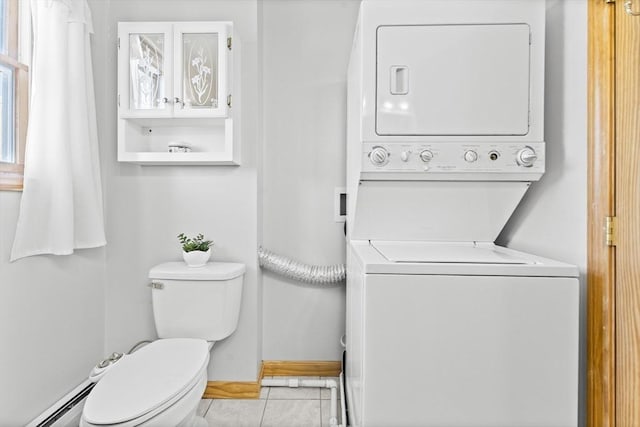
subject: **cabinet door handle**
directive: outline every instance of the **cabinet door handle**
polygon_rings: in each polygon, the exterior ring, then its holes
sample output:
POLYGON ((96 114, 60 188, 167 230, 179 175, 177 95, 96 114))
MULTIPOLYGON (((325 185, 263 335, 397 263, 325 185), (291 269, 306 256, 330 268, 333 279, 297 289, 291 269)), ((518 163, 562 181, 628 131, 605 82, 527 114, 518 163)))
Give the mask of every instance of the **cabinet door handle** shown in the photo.
POLYGON ((181 108, 184 108, 184 103, 180 98, 176 97, 174 99, 174 103, 177 105, 181 105, 181 108))
POLYGON ((167 97, 163 97, 161 100, 161 101, 163 104, 167 104, 170 103, 169 99, 167 97))

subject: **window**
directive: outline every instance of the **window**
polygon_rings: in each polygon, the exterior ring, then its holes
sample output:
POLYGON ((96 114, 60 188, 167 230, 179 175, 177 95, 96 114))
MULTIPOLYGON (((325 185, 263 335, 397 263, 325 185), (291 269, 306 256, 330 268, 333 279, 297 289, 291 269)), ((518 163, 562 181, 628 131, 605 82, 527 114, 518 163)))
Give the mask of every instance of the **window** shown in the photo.
POLYGON ((0 190, 21 190, 24 159, 24 148, 26 137, 28 94, 28 69, 20 55, 20 41, 24 28, 20 28, 21 21, 20 17, 26 14, 26 10, 20 10, 21 5, 28 3, 17 0, 0 0, 0 165, 0 190))

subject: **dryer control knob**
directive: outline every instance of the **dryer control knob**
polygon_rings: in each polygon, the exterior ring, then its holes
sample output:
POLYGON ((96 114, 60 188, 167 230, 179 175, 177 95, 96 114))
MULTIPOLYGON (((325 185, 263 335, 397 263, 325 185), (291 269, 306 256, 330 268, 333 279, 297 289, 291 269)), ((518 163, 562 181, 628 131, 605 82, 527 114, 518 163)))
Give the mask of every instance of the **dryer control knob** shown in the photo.
POLYGON ((467 150, 464 154, 464 160, 470 163, 474 162, 478 159, 478 155, 476 151, 471 150, 467 150))
POLYGON ((389 153, 384 147, 376 146, 372 150, 369 154, 369 158, 372 163, 376 166, 382 166, 386 165, 389 161, 389 153))
POLYGON ((537 155, 534 149, 528 146, 522 149, 517 153, 516 160, 518 165, 526 167, 532 167, 534 163, 537 159, 537 155))
POLYGON ((420 153, 420 157, 422 161, 426 163, 430 162, 433 158, 433 154, 432 151, 428 150, 424 150, 420 153))

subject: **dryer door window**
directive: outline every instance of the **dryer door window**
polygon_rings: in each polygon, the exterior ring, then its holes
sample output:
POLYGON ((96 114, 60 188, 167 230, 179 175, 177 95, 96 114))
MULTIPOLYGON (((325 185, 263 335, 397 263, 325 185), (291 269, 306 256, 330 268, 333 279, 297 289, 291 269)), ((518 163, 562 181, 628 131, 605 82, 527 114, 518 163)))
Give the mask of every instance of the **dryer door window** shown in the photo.
POLYGON ((440 135, 444 136, 489 135, 525 135, 529 132, 530 28, 527 24, 498 24, 494 25, 445 25, 379 26, 377 33, 377 79, 376 132, 380 135, 440 135))

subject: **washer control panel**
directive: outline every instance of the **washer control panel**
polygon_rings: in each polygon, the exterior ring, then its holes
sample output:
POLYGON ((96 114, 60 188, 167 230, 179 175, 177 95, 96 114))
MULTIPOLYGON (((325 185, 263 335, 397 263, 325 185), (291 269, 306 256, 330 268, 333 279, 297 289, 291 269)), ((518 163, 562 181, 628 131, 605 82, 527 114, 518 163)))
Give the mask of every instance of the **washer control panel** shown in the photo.
POLYGON ((446 143, 364 143, 362 157, 362 172, 396 172, 449 173, 519 173, 544 172, 545 166, 545 150, 544 143, 492 143, 480 144, 446 143))

